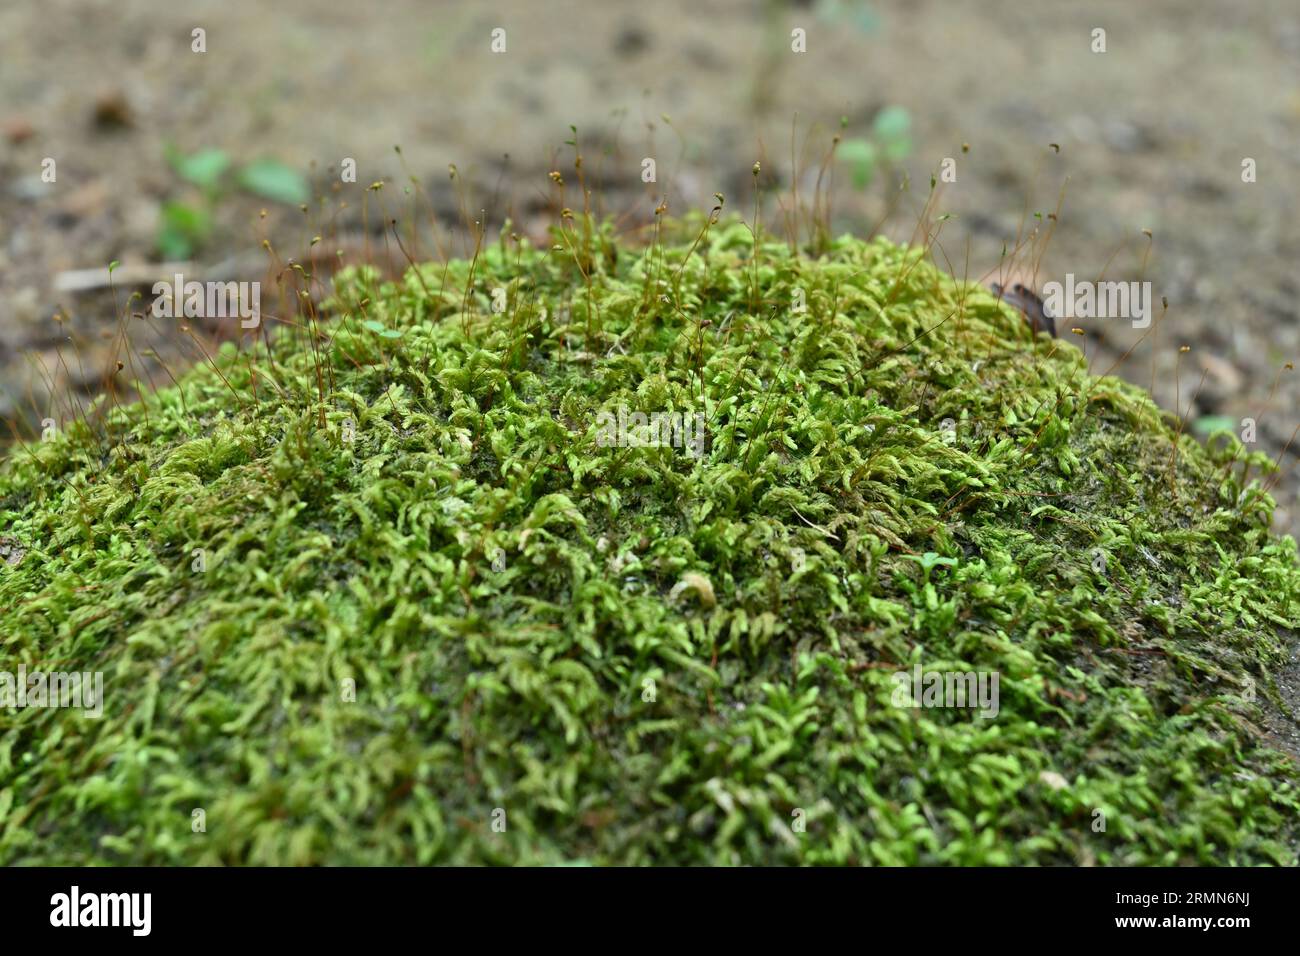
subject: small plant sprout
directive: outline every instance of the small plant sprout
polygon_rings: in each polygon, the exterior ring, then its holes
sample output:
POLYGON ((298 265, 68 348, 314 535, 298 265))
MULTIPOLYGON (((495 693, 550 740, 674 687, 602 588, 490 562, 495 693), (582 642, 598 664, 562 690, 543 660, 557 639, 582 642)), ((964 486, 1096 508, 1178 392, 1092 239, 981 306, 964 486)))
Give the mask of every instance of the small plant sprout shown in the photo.
POLYGON ((942 566, 955 567, 958 563, 957 559, 949 557, 942 556, 935 552, 926 552, 921 555, 903 555, 904 559, 915 561, 921 568, 923 575, 923 584, 929 585, 931 574, 934 568, 942 566))

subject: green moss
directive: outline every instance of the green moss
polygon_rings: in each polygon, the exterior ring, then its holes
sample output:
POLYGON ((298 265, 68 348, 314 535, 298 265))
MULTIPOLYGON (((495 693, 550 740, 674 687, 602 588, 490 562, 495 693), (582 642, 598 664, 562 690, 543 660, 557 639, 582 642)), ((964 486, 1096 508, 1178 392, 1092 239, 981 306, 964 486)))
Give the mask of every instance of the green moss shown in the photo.
POLYGON ((442 862, 1296 863, 1297 766, 1261 743, 1258 719, 1300 608, 1295 543, 1270 537, 1271 499, 1241 476, 1240 460, 1265 465, 1230 439, 1208 448, 1174 433, 1144 393, 1113 378, 1092 378, 1074 345, 1031 336, 1017 315, 886 241, 837 240, 816 260, 765 244, 755 264, 744 225, 694 223, 645 250, 619 245, 599 230, 565 230, 550 251, 502 240, 469 262, 422 266, 394 285, 365 269, 343 275, 314 349, 300 328, 247 355, 230 348, 149 400, 10 455, 0 472, 0 530, 24 551, 17 563, 0 562, 0 666, 105 672, 104 717, 63 709, 0 710, 0 861, 26 863, 419 863, 442 862), (998 674, 999 714, 896 705, 894 673, 923 669, 998 674), (603 446, 600 411, 702 413, 704 449, 603 446), (191 832, 194 809, 203 808, 207 832, 191 832))

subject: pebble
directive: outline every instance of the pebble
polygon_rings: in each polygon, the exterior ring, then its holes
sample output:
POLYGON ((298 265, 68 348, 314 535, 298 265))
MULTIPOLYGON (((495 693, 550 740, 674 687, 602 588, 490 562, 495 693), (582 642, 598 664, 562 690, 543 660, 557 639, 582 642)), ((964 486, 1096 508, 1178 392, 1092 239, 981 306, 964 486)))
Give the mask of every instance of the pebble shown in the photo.
POLYGON ((11 183, 9 187, 10 194, 18 199, 26 201, 33 201, 45 198, 53 194, 55 188, 54 184, 43 181, 39 173, 15 178, 11 183))

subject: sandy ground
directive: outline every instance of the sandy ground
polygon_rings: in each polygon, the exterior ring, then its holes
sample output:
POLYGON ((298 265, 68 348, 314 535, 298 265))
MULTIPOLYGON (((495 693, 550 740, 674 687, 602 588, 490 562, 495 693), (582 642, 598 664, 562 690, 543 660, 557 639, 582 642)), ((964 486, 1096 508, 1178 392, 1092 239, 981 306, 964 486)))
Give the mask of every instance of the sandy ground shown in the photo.
MULTIPOLYGON (((933 212, 949 214, 934 253, 975 277, 997 267, 1002 248, 1062 203, 1052 237, 1039 261, 1039 278, 1147 279, 1170 302, 1166 320, 1119 369, 1193 422, 1208 415, 1258 419, 1259 448, 1284 459, 1279 526, 1293 529, 1296 445, 1283 451, 1296 425, 1300 376, 1279 371, 1300 352, 1297 199, 1300 177, 1300 8, 1288 0, 1251 3, 1098 2, 1073 4, 716 0, 637 2, 355 3, 8 0, 0 14, 0 415, 33 421, 68 414, 67 395, 92 396, 113 369, 112 334, 129 290, 74 293, 55 287, 60 273, 122 261, 123 267, 156 264, 161 204, 197 199, 164 158, 166 149, 220 148, 238 162, 267 156, 301 169, 331 205, 309 215, 231 189, 215 205, 213 234, 193 256, 196 278, 260 269, 263 235, 287 255, 300 255, 313 233, 361 244, 366 185, 388 179, 389 213, 425 217, 400 190, 406 179, 394 143, 445 222, 482 209, 493 224, 508 214, 523 231, 543 229, 554 197, 546 172, 572 168, 569 125, 575 125, 601 205, 630 229, 646 223, 661 194, 674 212, 710 205, 720 189, 732 208, 752 208, 751 165, 761 158, 769 199, 790 186, 792 145, 805 196, 832 133, 861 137, 882 108, 904 107, 912 119, 913 151, 862 191, 836 169, 835 227, 911 237, 941 160, 956 158, 957 182, 945 185, 933 212), (358 184, 338 183, 343 158, 356 159, 358 184), (646 157, 657 160, 657 184, 640 181, 646 157), (57 181, 41 181, 43 159, 56 159, 57 181), (194 28, 206 30, 206 53, 191 51, 194 28), (806 53, 790 50, 795 28, 806 31, 806 53), (492 30, 505 29, 506 52, 492 52, 492 30), (1241 181, 1246 157, 1256 160, 1257 182, 1241 181), (1106 52, 1091 49, 1096 27, 1106 30, 1106 52)), ((1103 371, 1141 335, 1122 320, 1082 321, 1094 370, 1103 371)), ((141 325, 137 334, 175 360, 194 351, 168 328, 155 335, 141 325)), ((380 214, 373 201, 365 213, 374 245, 380 214)))

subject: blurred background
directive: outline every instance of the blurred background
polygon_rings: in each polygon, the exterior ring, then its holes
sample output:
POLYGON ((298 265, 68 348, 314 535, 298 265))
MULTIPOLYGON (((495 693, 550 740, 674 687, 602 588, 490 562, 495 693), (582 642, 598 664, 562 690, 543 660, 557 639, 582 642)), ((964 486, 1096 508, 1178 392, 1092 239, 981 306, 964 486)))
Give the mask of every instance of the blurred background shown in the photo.
MULTIPOLYGON (((1194 432, 1257 418, 1260 449, 1283 458, 1280 526, 1293 526, 1300 377, 1282 367, 1300 353, 1300 226, 1300 8, 1291 0, 1238 3, 1099 0, 1086 4, 901 0, 708 0, 452 2, 7 0, 0 9, 0 416, 31 432, 46 415, 63 420, 114 376, 114 336, 128 296, 183 264, 187 279, 254 279, 267 276, 267 238, 281 260, 310 257, 313 235, 333 254, 403 261, 382 233, 387 216, 422 225, 413 251, 428 257, 473 246, 464 223, 483 215, 491 238, 507 215, 517 231, 541 238, 560 205, 549 171, 565 174, 565 205, 582 207, 573 174, 575 132, 596 206, 630 232, 643 229, 664 196, 672 214, 711 207, 715 190, 726 194, 728 210, 753 217, 752 163, 761 159, 766 221, 779 231, 780 205, 795 182, 807 202, 834 135, 842 137, 827 171, 834 230, 913 237, 941 162, 955 158, 956 182, 945 184, 927 218, 947 214, 934 257, 974 279, 996 271, 1003 248, 1051 225, 1037 280, 1147 278, 1170 305, 1166 320, 1117 370, 1181 411, 1194 432), (655 159, 655 183, 642 181, 645 158, 655 159), (1256 182, 1242 180, 1245 158, 1255 160, 1256 182), (347 159, 356 161, 356 183, 340 177, 347 159), (793 30, 802 30, 807 52, 793 51, 793 30), (114 260, 115 290, 102 280, 114 260)), ((1083 324, 1092 370, 1105 372, 1141 335, 1119 320, 1083 324)), ((137 349, 157 349, 171 368, 196 357, 192 342, 136 324, 137 349)))

